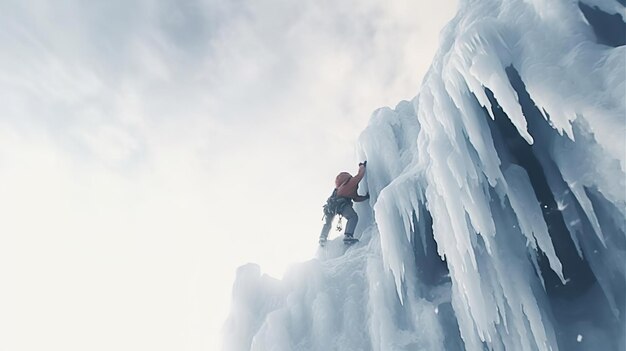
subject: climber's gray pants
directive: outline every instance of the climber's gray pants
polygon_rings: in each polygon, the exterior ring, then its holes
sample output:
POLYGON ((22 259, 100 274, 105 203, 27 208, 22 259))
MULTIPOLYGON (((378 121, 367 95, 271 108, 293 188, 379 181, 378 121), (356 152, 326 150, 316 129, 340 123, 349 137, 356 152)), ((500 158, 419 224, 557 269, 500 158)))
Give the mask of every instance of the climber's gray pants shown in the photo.
MULTIPOLYGON (((344 233, 346 235, 353 235, 358 221, 358 216, 351 205, 346 205, 339 213, 348 220, 346 226, 344 233)), ((325 216, 325 223, 322 229, 320 236, 321 239, 327 239, 331 228, 334 216, 325 216)))

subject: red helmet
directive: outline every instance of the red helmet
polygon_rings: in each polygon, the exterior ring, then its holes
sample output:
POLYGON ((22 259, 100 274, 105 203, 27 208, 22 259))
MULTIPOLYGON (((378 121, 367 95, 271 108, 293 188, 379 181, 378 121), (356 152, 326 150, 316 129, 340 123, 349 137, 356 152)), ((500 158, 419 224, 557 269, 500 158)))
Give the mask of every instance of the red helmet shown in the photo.
POLYGON ((338 174, 335 180, 335 184, 337 188, 341 185, 342 185, 349 181, 352 177, 348 172, 342 172, 338 174))

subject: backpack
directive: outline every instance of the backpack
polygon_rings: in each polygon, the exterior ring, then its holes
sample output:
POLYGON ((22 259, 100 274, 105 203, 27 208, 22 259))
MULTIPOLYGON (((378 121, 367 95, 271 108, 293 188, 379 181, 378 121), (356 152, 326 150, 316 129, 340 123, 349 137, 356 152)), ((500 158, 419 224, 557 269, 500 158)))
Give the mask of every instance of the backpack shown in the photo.
POLYGON ((352 202, 350 198, 342 197, 337 195, 337 189, 335 189, 331 195, 327 200, 325 205, 323 207, 324 215, 328 217, 336 215, 340 213, 344 207, 352 202))

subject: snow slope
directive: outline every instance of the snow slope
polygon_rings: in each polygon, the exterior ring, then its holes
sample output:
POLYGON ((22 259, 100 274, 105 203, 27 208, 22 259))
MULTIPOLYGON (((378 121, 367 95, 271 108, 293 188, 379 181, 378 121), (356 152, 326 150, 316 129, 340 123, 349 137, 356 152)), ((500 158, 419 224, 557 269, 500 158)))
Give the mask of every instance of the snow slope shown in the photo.
POLYGON ((258 265, 240 267, 234 288, 232 312, 224 327, 225 350, 558 350, 625 350, 626 270, 626 90, 625 3, 612 0, 557 1, 521 0, 464 0, 455 17, 442 32, 441 47, 415 99, 377 110, 358 141, 357 160, 368 159, 368 172, 360 191, 372 194, 369 203, 354 205, 361 218, 357 232, 362 242, 346 250, 340 240, 333 241, 312 260, 294 266, 281 281, 260 274, 258 265))

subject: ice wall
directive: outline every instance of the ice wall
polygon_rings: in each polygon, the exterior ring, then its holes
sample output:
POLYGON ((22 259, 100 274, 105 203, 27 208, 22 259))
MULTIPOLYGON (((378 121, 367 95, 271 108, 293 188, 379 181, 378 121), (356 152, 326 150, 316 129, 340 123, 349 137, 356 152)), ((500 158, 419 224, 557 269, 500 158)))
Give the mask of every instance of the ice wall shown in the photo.
MULTIPOLYGON (((407 293, 414 257, 403 248, 413 244, 410 234, 429 235, 424 229, 411 229, 412 216, 427 211, 432 218, 432 231, 441 256, 445 257, 452 281, 452 301, 466 349, 482 349, 483 344, 494 349, 529 350, 558 349, 573 332, 564 324, 588 323, 581 333, 613 335, 615 343, 607 342, 608 349, 624 348, 623 325, 626 251, 624 229, 625 203, 625 78, 624 46, 612 47, 597 43, 602 28, 592 28, 581 9, 593 6, 623 15, 624 6, 616 2, 577 3, 568 1, 473 1, 464 3, 456 18, 444 30, 442 47, 413 104, 418 126, 414 158, 406 170, 382 191, 375 206, 385 264, 393 271, 400 296, 407 293), (581 303, 590 294, 594 294, 594 310, 584 310, 581 303), (581 309, 570 321, 561 321, 565 303, 570 312, 581 309), (592 327, 601 318, 603 328, 592 327)), ((366 158, 381 151, 367 138, 361 140, 361 154, 366 158)))
POLYGON ((230 350, 458 350, 625 350, 626 270, 626 55, 623 2, 611 0, 560 1, 518 0, 470 0, 462 1, 457 15, 442 32, 441 47, 414 100, 376 111, 358 141, 358 159, 368 159, 368 174, 362 185, 372 196, 369 203, 359 205, 361 243, 344 253, 340 242, 333 242, 313 260, 294 267, 282 282, 260 276, 257 268, 244 267, 236 282, 232 314, 225 328, 225 347, 230 350), (252 281, 255 289, 246 288, 252 281))

